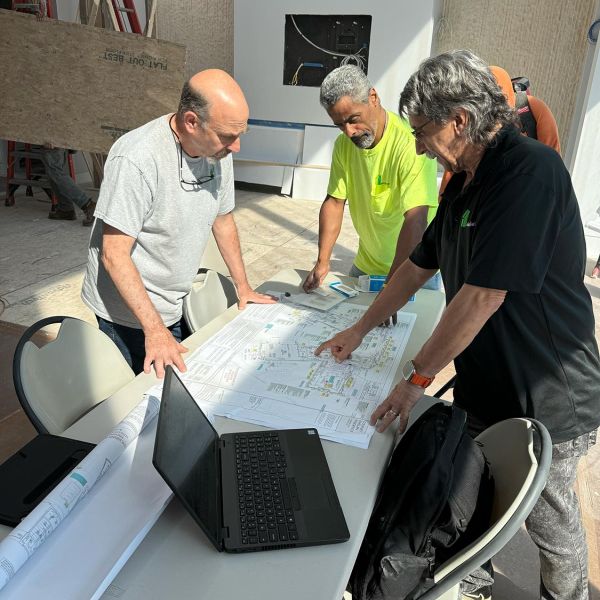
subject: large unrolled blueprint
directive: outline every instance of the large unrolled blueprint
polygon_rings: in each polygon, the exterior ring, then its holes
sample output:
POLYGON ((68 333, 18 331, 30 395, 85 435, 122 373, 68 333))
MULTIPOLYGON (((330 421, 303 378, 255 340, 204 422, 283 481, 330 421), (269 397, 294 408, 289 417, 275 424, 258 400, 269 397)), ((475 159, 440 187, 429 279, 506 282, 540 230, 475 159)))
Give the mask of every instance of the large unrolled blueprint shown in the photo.
POLYGON ((157 415, 159 408, 158 398, 147 397, 122 420, 82 461, 16 528, 0 543, 0 590, 6 585, 57 528, 120 457, 130 444, 157 415))
MULTIPOLYGON (((367 449, 374 430, 368 421, 373 411, 389 394, 416 318, 415 314, 399 312, 397 326, 376 328, 366 335, 360 347, 353 352, 351 359, 338 364, 327 351, 317 358, 313 352, 321 343, 356 322, 367 311, 365 306, 347 302, 335 306, 326 312, 281 302, 271 305, 251 305, 200 347, 186 361, 187 371, 183 375, 184 382, 198 403, 204 407, 209 406, 212 414, 278 429, 289 428, 316 427, 321 438, 367 449)), ((149 391, 150 396, 160 397, 161 388, 160 384, 149 391)))

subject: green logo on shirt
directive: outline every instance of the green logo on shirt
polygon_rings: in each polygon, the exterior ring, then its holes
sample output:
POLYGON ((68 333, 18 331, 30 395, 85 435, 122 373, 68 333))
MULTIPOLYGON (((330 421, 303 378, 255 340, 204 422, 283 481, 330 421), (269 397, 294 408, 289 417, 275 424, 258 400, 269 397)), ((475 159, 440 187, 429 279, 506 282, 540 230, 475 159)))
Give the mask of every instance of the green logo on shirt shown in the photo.
POLYGON ((460 227, 463 228, 470 226, 469 220, 470 214, 470 209, 466 209, 461 218, 460 227))

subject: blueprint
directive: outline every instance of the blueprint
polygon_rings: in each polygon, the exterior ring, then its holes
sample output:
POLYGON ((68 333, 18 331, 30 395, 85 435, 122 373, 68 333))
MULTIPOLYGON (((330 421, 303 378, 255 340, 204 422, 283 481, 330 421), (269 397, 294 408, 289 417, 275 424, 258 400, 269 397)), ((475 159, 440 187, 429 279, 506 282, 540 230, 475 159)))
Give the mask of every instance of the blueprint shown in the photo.
MULTIPOLYGON (((273 428, 316 427, 323 438, 367 449, 374 430, 368 422, 372 412, 391 390, 395 375, 417 315, 399 312, 396 327, 373 329, 348 361, 337 364, 328 351, 317 357, 313 352, 321 343, 356 322, 367 311, 365 306, 345 302, 330 309, 326 312, 281 302, 273 305, 250 305, 233 320, 195 351, 186 362, 188 370, 181 376, 197 402, 206 412, 273 428)), ((152 389, 149 393, 160 397, 160 391, 152 389)))

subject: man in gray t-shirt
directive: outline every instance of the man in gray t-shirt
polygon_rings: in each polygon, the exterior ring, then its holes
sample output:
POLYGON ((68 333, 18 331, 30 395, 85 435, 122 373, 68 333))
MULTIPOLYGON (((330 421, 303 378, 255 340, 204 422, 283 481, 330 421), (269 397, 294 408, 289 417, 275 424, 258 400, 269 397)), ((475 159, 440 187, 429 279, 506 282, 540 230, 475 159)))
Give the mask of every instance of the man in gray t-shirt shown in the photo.
POLYGON ((190 290, 211 230, 236 287, 241 309, 249 302, 274 303, 272 297, 254 292, 249 286, 242 259, 237 229, 231 212, 234 207, 234 184, 231 152, 239 152, 239 136, 246 131, 249 112, 242 90, 225 71, 210 69, 196 74, 184 86, 177 113, 160 117, 122 136, 112 147, 105 165, 105 172, 96 210, 81 298, 96 314, 100 327, 117 345, 135 372, 150 372, 152 362, 158 376, 163 377, 165 365, 172 364, 185 371, 181 353, 187 350, 181 343, 182 299, 190 290))

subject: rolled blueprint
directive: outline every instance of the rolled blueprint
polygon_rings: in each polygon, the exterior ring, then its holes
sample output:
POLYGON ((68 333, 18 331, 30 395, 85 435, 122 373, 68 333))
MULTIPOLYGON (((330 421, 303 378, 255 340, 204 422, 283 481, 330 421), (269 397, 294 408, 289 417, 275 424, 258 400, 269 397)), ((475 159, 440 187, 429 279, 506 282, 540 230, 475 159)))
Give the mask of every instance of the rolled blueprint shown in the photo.
POLYGON ((57 485, 46 497, 0 544, 0 591, 37 549, 51 534, 119 458, 127 447, 156 416, 160 405, 158 398, 147 395, 81 462, 78 466, 57 485))

